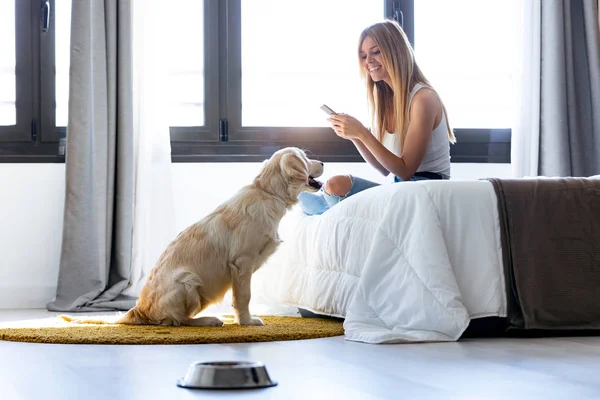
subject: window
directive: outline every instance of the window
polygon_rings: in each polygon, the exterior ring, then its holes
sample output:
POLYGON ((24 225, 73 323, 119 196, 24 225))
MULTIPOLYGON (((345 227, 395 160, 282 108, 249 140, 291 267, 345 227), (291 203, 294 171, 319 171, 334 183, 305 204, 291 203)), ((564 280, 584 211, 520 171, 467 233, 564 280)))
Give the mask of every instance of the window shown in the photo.
MULTIPOLYGON (((164 31, 173 45, 165 56, 169 61, 169 106, 167 110, 171 127, 172 158, 176 162, 222 161, 226 162, 261 161, 283 146, 300 146, 325 161, 363 161, 351 142, 339 138, 326 125, 326 115, 318 108, 323 104, 355 116, 368 126, 370 121, 364 88, 360 79, 356 54, 358 35, 363 28, 386 17, 399 19, 413 44, 418 62, 445 102, 459 142, 451 148, 453 162, 510 162, 511 70, 512 50, 507 32, 516 32, 510 26, 515 0, 418 0, 251 0, 172 0, 163 4, 164 31)), ((0 161, 39 162, 63 162, 61 139, 65 138, 68 118, 68 84, 71 0, 0 0, 0 132, 0 161)))
POLYGON ((32 46, 32 37, 29 28, 29 10, 25 2, 9 1, 1 1, 0 6, 0 52, 1 56, 0 61, 0 143, 7 145, 0 147, 0 155, 13 149, 16 144, 29 139, 31 118, 33 111, 32 93, 33 89, 31 79, 33 62, 31 53, 26 50, 32 46))
POLYGON ((0 87, 3 89, 0 92, 0 127, 16 126, 16 56, 15 41, 16 37, 15 30, 15 5, 13 1, 5 2, 0 3, 0 37, 6 38, 0 42, 0 54, 4 54, 0 62, 0 87))
POLYGON ((368 24, 382 19, 384 12, 384 3, 371 0, 354 1, 350 7, 347 0, 305 0, 300 7, 289 2, 277 0, 241 2, 241 77, 242 109, 241 127, 327 127, 326 116, 319 107, 324 103, 337 110, 343 110, 365 121, 369 120, 364 102, 359 94, 363 88, 358 76, 357 61, 357 35, 368 24), (265 15, 290 15, 294 18, 264 18, 265 15), (330 29, 333 21, 346 21, 334 29, 330 29), (306 29, 309 20, 311 29, 306 29))
MULTIPOLYGON (((274 0, 241 1, 237 0, 218 1, 204 0, 204 32, 185 33, 186 37, 197 38, 204 34, 205 126, 174 125, 171 130, 173 161, 262 161, 280 147, 297 146, 308 150, 325 161, 358 161, 362 159, 351 143, 338 137, 327 127, 326 116, 319 107, 325 103, 337 110, 354 114, 365 123, 369 120, 366 97, 360 94, 363 89, 360 80, 356 53, 358 34, 367 25, 383 19, 389 0, 308 0, 301 2, 274 0), (333 30, 332 21, 340 21, 333 30)), ((168 4, 175 6, 185 0, 176 0, 168 4)))
MULTIPOLYGON (((66 97, 55 107, 54 95, 55 79, 54 67, 55 53, 55 17, 70 13, 70 0, 54 0, 1 0, 0 5, 0 51, 2 55, 0 59, 0 162, 64 162, 59 143, 61 132, 55 123, 54 110, 66 109, 66 97), (59 8, 55 11, 55 2, 59 8)), ((62 64, 57 63, 56 81, 63 87, 68 86, 60 82, 62 64)))
POLYGON ((515 0, 458 0, 450 2, 442 0, 307 0, 300 2, 273 0, 226 0, 217 5, 207 0, 206 7, 213 7, 205 13, 205 21, 218 21, 213 30, 205 29, 207 62, 215 57, 216 66, 206 68, 206 80, 218 82, 218 87, 206 101, 206 108, 211 102, 218 103, 207 117, 215 121, 212 128, 200 128, 195 132, 188 127, 173 127, 173 159, 177 161, 261 161, 278 148, 289 145, 305 148, 326 161, 363 161, 352 144, 336 137, 326 125, 325 117, 318 106, 325 103, 335 110, 351 113, 368 126, 367 104, 359 77, 356 58, 357 38, 362 28, 387 16, 400 20, 415 46, 415 52, 420 64, 445 101, 458 141, 451 149, 453 162, 510 162, 511 70, 511 41, 506 32, 517 32, 510 27, 515 0))
POLYGON ((512 119, 513 92, 512 79, 514 34, 518 31, 515 0, 420 0, 414 2, 413 16, 415 56, 424 73, 443 99, 447 108, 451 124, 456 133, 458 142, 453 151, 453 160, 460 159, 467 161, 494 161, 509 162, 510 152, 510 130, 512 119))
POLYGON ((415 30, 415 54, 420 66, 444 99, 448 109, 452 110, 453 125, 462 128, 510 128, 512 108, 512 61, 513 55, 511 44, 507 37, 517 30, 516 26, 511 26, 511 21, 515 21, 511 7, 514 1, 500 0, 454 0, 450 3, 446 0, 422 0, 415 2, 414 22, 415 30))
POLYGON ((182 126, 189 127, 205 125, 204 104, 204 53, 205 49, 204 36, 204 0, 172 0, 168 7, 164 7, 164 16, 169 28, 166 33, 169 37, 169 42, 174 44, 170 49, 169 54, 165 55, 169 62, 169 86, 171 90, 169 94, 170 105, 169 112, 171 126, 182 126))

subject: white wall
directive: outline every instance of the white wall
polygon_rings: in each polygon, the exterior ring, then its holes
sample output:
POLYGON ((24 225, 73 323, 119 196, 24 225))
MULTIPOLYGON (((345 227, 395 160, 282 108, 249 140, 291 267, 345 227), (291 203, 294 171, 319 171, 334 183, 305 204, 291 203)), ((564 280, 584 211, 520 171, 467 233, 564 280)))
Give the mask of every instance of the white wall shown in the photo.
MULTIPOLYGON (((44 308, 47 302, 52 300, 55 292, 59 266, 65 191, 64 164, 0 164, 0 308, 44 308)), ((229 164, 218 163, 190 164, 173 164, 174 191, 177 229, 181 229, 204 216, 243 185, 249 183, 258 170, 260 163, 229 164)), ((453 179, 474 179, 488 177, 510 177, 510 164, 452 164, 453 179)), ((368 179, 382 182, 388 181, 363 163, 327 163, 324 178, 341 173, 352 173, 368 179)))

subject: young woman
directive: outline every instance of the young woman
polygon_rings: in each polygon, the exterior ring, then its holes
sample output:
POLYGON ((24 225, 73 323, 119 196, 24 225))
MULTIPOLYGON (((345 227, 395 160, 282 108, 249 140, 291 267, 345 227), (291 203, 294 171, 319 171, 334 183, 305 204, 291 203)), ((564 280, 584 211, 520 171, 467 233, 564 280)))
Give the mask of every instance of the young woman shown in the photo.
MULTIPOLYGON (((372 117, 372 133, 355 118, 346 114, 335 114, 328 119, 337 135, 353 142, 364 159, 385 176, 393 173, 395 182, 429 179, 449 179, 451 174, 449 147, 456 140, 449 125, 444 105, 423 74, 416 63, 410 43, 399 24, 391 19, 367 27, 360 35, 358 53, 361 72, 367 86, 367 91, 372 117)), ((301 207, 307 215, 320 214, 349 196, 379 184, 350 175, 338 175, 329 179, 317 193, 303 192, 299 198, 301 207)))

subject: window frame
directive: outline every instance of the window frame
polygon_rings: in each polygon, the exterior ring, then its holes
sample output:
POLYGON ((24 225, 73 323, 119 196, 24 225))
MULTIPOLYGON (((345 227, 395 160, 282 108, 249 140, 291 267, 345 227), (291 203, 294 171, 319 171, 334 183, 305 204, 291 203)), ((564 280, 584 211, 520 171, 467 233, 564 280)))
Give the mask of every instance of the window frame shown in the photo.
MULTIPOLYGON (((325 161, 350 162, 361 162, 362 158, 352 143, 337 136, 327 127, 246 127, 241 125, 241 59, 242 55, 241 40, 241 0, 225 0, 218 3, 218 15, 219 59, 222 73, 212 77, 208 75, 208 68, 205 78, 207 82, 219 80, 219 125, 218 130, 182 140, 175 137, 183 129, 179 127, 171 127, 172 162, 257 162, 269 157, 273 152, 283 147, 292 146, 303 148, 312 156, 325 161)), ((384 10, 391 5, 392 0, 378 0, 384 2, 384 10)), ((210 46, 206 47, 205 59, 209 59, 210 46)), ((209 103, 209 96, 205 96, 207 108, 209 103)))
MULTIPOLYGON (((451 163, 511 163, 511 143, 512 131, 510 128, 506 129, 484 128, 453 128, 457 143, 450 146, 451 163)), ((415 41, 414 26, 414 0, 394 0, 394 7, 391 8, 392 17, 395 15, 395 10, 399 10, 398 14, 403 23, 403 29, 414 49, 418 44, 418 37, 415 41)))
POLYGON ((16 118, 15 125, 8 125, 0 126, 0 142, 4 144, 7 143, 18 143, 30 140, 31 132, 31 123, 33 112, 33 92, 34 90, 32 77, 33 75, 33 54, 27 50, 32 47, 31 20, 31 11, 29 5, 25 2, 21 2, 14 0, 15 14, 15 88, 15 114, 16 118))
POLYGON ((41 19, 42 7, 46 1, 36 0, 27 1, 15 0, 16 70, 17 88, 16 93, 17 127, 0 127, 0 163, 59 163, 64 162, 64 150, 61 156, 61 148, 59 140, 54 138, 44 122, 49 107, 53 111, 53 105, 44 105, 41 100, 44 92, 48 87, 54 88, 53 68, 54 56, 53 30, 54 24, 54 0, 49 0, 49 28, 47 32, 42 32, 41 19), (43 86, 42 82, 51 83, 43 86))
MULTIPOLYGON (((278 149, 288 146, 302 147, 311 155, 325 162, 365 162, 352 143, 334 135, 328 127, 241 127, 241 0, 205 0, 204 25, 204 69, 205 73, 204 126, 194 127, 170 127, 172 162, 261 162, 278 149)), ((40 26, 40 8, 45 0, 15 1, 16 27, 16 54, 19 73, 17 77, 17 128, 0 126, 0 163, 7 162, 41 163, 64 162, 66 127, 55 127, 55 11, 55 0, 50 0, 50 29, 44 33, 40 26)), ((452 163, 510 163, 511 129, 460 129, 454 129, 458 142, 451 146, 452 163)), ((411 43, 415 46, 414 29, 414 0, 378 0, 384 3, 384 17, 399 19, 411 43)))
POLYGON ((222 54, 223 40, 220 29, 221 28, 222 1, 204 0, 205 7, 204 12, 204 92, 204 125, 191 127, 171 126, 170 131, 171 142, 184 144, 180 147, 185 151, 186 144, 192 145, 196 143, 205 145, 218 142, 218 132, 221 104, 222 100, 221 75, 219 66, 227 64, 226 54, 222 54))
POLYGON ((56 126, 56 93, 55 78, 56 28, 55 0, 49 0, 50 6, 50 21, 49 30, 45 32, 40 31, 39 37, 40 43, 39 53, 40 55, 40 62, 39 66, 40 70, 40 115, 41 136, 40 141, 44 143, 59 143, 60 139, 66 137, 66 128, 56 126), (48 82, 51 84, 42 84, 48 82))
POLYGON ((15 101, 16 122, 15 125, 5 126, 0 126, 0 142, 21 142, 30 140, 30 134, 31 130, 30 126, 33 113, 33 82, 31 78, 33 74, 32 68, 33 64, 33 55, 27 49, 32 48, 32 37, 30 27, 30 9, 27 3, 14 0, 15 14, 15 60, 16 64, 14 73, 16 86, 15 101))
MULTIPOLYGON (((364 162, 363 158, 351 142, 335 136, 329 128, 319 127, 245 127, 241 125, 241 0, 227 0, 219 3, 218 12, 219 61, 222 73, 213 77, 206 75, 206 81, 219 80, 219 129, 199 134, 191 128, 183 141, 181 135, 177 135, 183 128, 171 127, 172 158, 173 162, 257 162, 269 157, 274 151, 287 146, 296 146, 307 150, 310 155, 326 162, 364 162)), ((453 163, 510 163, 511 129, 484 129, 453 129, 458 142, 451 146, 451 158, 453 163)), ((384 17, 399 20, 412 45, 415 46, 414 29, 414 0, 379 0, 384 2, 384 17)), ((207 49, 206 60, 210 57, 207 49)), ((209 96, 205 96, 208 106, 209 96)))

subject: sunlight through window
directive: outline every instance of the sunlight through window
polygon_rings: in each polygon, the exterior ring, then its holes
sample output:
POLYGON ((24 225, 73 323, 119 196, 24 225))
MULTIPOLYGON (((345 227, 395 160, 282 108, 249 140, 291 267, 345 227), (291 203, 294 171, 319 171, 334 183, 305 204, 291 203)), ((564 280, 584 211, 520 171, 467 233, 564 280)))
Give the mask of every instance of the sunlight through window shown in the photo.
POLYGON ((415 28, 415 54, 420 67, 445 102, 452 128, 511 128, 513 86, 512 88, 513 36, 518 28, 515 23, 515 0, 420 0, 415 2, 414 24, 415 28))
POLYGON ((324 103, 336 111, 351 114, 365 122, 370 121, 364 87, 359 76, 358 61, 358 41, 361 31, 369 25, 382 20, 384 14, 383 1, 363 0, 307 0, 300 2, 273 0, 242 1, 242 126, 328 126, 327 117, 319 108, 324 103))
POLYGON ((16 96, 16 78, 15 71, 16 67, 15 36, 15 1, 2 1, 0 4, 0 39, 0 70, 0 125, 5 126, 16 125, 16 110, 15 106, 16 96))

